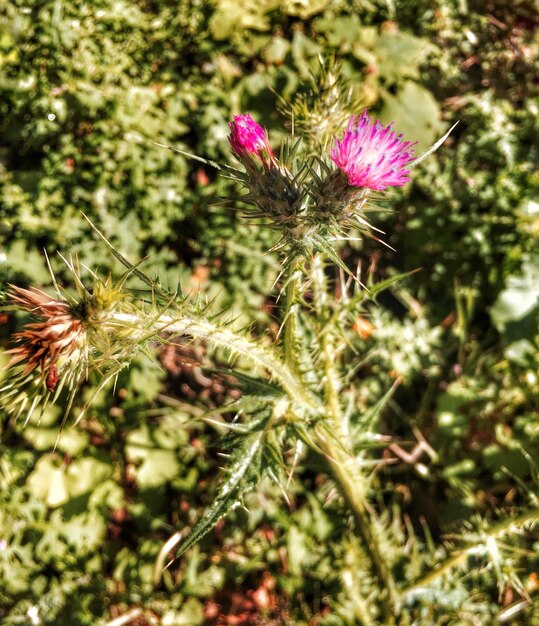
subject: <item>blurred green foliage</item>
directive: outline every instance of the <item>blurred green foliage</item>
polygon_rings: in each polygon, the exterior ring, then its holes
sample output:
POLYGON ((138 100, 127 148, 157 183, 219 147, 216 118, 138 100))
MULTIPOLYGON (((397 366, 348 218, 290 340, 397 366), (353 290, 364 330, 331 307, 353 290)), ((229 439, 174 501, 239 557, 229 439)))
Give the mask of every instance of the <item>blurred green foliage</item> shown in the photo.
MULTIPOLYGON (((417 0, 265 0, 94 2, 8 0, 0 9, 0 283, 50 284, 42 249, 47 251, 60 281, 64 270, 54 251, 76 255, 89 267, 113 268, 108 252, 97 244, 81 212, 89 216, 126 257, 147 259, 144 267, 166 284, 197 290, 231 308, 258 329, 272 328, 271 302, 263 301, 277 270, 263 253, 273 242, 271 233, 254 229, 214 202, 232 191, 230 183, 199 164, 151 143, 157 141, 219 160, 228 160, 227 123, 232 114, 250 110, 277 142, 283 122, 278 106, 302 92, 310 72, 317 72, 319 56, 337 58, 358 99, 424 149, 458 119, 459 125, 437 156, 420 164, 412 184, 384 202, 396 210, 373 216, 396 253, 368 240, 344 252, 351 266, 361 259, 381 276, 422 268, 370 312, 375 331, 365 342, 366 360, 358 366, 358 392, 367 410, 386 388, 388 377, 402 377, 402 384, 381 417, 388 430, 409 442, 418 428, 438 454, 435 460, 383 466, 393 476, 394 492, 379 495, 388 510, 404 513, 410 528, 392 525, 396 534, 441 536, 467 520, 473 526, 537 506, 539 287, 537 161, 536 5, 532 0, 417 0)), ((226 383, 197 371, 205 352, 180 345, 161 351, 162 373, 142 359, 120 377, 117 396, 101 398, 88 418, 58 435, 59 414, 51 409, 38 425, 4 424, 0 463, 0 619, 7 624, 102 624, 135 609, 137 624, 193 624, 355 624, 362 609, 353 603, 363 579, 361 547, 352 535, 332 487, 309 457, 300 462, 286 502, 272 483, 247 497, 246 506, 158 577, 154 567, 163 544, 175 531, 192 525, 212 499, 221 443, 183 402, 214 407, 229 393, 226 383)), ((476 581, 452 581, 453 593, 417 601, 414 624, 489 624, 518 597, 487 568, 476 581), (474 602, 461 602, 460 583, 475 588, 474 602)), ((538 589, 537 535, 528 530, 514 549, 514 562, 531 597, 538 589)), ((538 611, 531 606, 506 623, 538 623, 538 611)), ((412 539, 408 567, 415 568, 412 539)))

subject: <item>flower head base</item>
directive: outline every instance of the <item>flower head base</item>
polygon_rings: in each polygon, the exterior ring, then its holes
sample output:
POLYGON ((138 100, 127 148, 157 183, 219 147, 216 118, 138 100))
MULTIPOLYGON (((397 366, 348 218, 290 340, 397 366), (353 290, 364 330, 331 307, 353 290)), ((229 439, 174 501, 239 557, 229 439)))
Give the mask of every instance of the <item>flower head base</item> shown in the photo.
POLYGON ((229 141, 232 148, 236 155, 241 159, 247 159, 258 158, 263 164, 267 164, 273 159, 273 153, 265 130, 257 123, 252 118, 249 113, 236 116, 235 115, 233 121, 229 123, 230 130, 229 141))
POLYGON ((331 158, 337 166, 346 176, 350 185, 374 190, 384 190, 389 186, 401 186, 409 182, 407 166, 414 157, 413 148, 414 144, 405 141, 392 130, 392 124, 385 126, 378 121, 374 122, 365 110, 360 116, 352 116, 342 141, 336 139, 331 152, 331 158))
POLYGON ((281 163, 274 155, 265 130, 247 114, 237 115, 229 125, 230 129, 229 142, 234 152, 245 168, 245 173, 235 170, 234 177, 248 190, 248 194, 241 196, 242 202, 254 207, 254 211, 250 211, 249 216, 261 219, 271 227, 280 230, 283 235, 282 241, 288 238, 298 240, 298 225, 301 221, 300 215, 305 196, 305 192, 298 183, 296 178, 285 163, 281 163))

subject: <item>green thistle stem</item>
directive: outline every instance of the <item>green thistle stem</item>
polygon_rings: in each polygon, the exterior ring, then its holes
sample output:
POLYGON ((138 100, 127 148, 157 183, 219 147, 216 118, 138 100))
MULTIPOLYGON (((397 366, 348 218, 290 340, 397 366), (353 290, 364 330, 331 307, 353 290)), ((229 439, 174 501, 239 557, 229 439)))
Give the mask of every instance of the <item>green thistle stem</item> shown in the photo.
POLYGON ((363 542, 365 550, 370 557, 375 573, 387 591, 388 603, 383 609, 386 619, 386 624, 393 624, 393 617, 399 613, 400 602, 395 582, 386 560, 380 549, 377 534, 373 527, 373 521, 375 514, 369 507, 364 491, 365 485, 365 478, 357 466, 357 463, 353 456, 342 448, 339 443, 330 441, 326 438, 320 446, 324 451, 333 476, 345 501, 353 515, 357 530, 363 542))
POLYGON ((369 507, 366 496, 367 480, 353 456, 342 446, 347 439, 340 399, 341 383, 335 364, 337 358, 334 338, 328 323, 332 313, 329 303, 327 279, 324 270, 324 257, 319 253, 313 260, 312 273, 315 305, 321 328, 322 357, 324 370, 324 389, 330 417, 332 432, 330 436, 332 440, 322 435, 320 448, 324 451, 333 476, 338 485, 342 495, 353 515, 359 533, 367 553, 370 557, 374 571, 387 590, 389 603, 386 611, 386 619, 389 620, 398 613, 399 599, 394 579, 380 548, 378 539, 374 527, 377 521, 375 512, 369 507))
POLYGON ((326 276, 324 270, 324 255, 318 254, 313 258, 312 269, 312 275, 314 295, 314 301, 320 326, 322 354, 324 369, 324 389, 334 422, 339 425, 339 429, 342 431, 343 418, 339 395, 341 387, 339 380, 339 375, 335 367, 336 357, 334 341, 331 333, 329 321, 331 317, 331 310, 329 306, 328 288, 326 276))
POLYGON ((292 401, 308 413, 319 414, 322 408, 314 396, 305 392, 303 385, 283 362, 267 348, 256 342, 236 333, 228 328, 220 326, 206 319, 186 316, 176 318, 169 316, 160 316, 151 322, 149 329, 147 320, 140 315, 116 313, 112 320, 121 326, 124 331, 127 325, 133 327, 129 330, 134 333, 139 332, 142 340, 152 338, 156 333, 165 332, 175 335, 184 335, 204 339, 215 346, 227 349, 230 353, 243 356, 251 361, 255 365, 267 370, 272 378, 279 382, 292 401))
MULTIPOLYGON (((344 431, 344 418, 339 397, 341 386, 338 373, 334 367, 335 357, 335 347, 330 332, 326 332, 322 338, 322 348, 324 360, 325 386, 326 396, 333 420, 338 426, 340 431, 344 431)), ((342 432, 344 436, 347 434, 342 432)))
POLYGON ((297 267, 297 263, 293 263, 287 283, 286 288, 283 327, 283 341, 285 360, 288 367, 297 375, 299 374, 299 365, 297 361, 296 345, 297 327, 297 304, 299 280, 301 275, 297 267))

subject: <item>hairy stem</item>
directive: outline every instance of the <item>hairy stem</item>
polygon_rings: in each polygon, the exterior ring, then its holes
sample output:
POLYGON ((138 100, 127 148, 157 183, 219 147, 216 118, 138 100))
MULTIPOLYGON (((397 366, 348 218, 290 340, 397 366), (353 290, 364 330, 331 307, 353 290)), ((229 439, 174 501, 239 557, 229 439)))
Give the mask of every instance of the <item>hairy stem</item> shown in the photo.
POLYGON ((286 285, 284 314, 283 327, 283 343, 286 365, 298 376, 300 369, 298 363, 296 347, 297 343, 297 328, 298 288, 301 275, 297 267, 297 263, 293 263, 286 285))
MULTIPOLYGON (((357 466, 357 462, 351 454, 342 448, 338 441, 332 441, 326 436, 320 446, 324 451, 326 460, 329 465, 333 476, 345 501, 353 515, 357 530, 364 544, 365 550, 371 559, 374 570, 381 583, 387 591, 388 605, 384 607, 387 621, 399 613, 400 602, 395 582, 385 557, 381 551, 375 525, 376 518, 367 501, 365 490, 365 477, 357 466)), ((392 622, 386 621, 387 625, 392 622)))
POLYGON ((377 521, 375 512, 369 508, 366 496, 367 486, 367 478, 362 472, 352 454, 347 451, 347 432, 340 399, 341 382, 336 365, 336 338, 330 323, 332 312, 329 304, 328 283, 324 270, 324 257, 319 253, 313 260, 312 273, 315 306, 320 325, 321 341, 321 356, 324 372, 324 391, 330 419, 332 433, 329 437, 322 435, 321 448, 324 452, 334 478, 338 485, 342 495, 353 515, 358 532, 363 542, 365 549, 371 560, 373 569, 387 591, 389 601, 385 611, 387 624, 398 611, 399 600, 394 579, 380 548, 378 536, 374 529, 377 521))
POLYGON ((342 434, 344 434, 342 409, 339 398, 341 387, 338 371, 335 366, 336 358, 335 344, 329 321, 331 317, 331 310, 329 306, 328 285, 324 269, 324 258, 320 253, 313 258, 312 271, 314 303, 320 327, 321 353, 324 370, 324 390, 334 423, 338 425, 342 434))
POLYGON ((259 343, 229 329, 202 318, 184 316, 180 317, 166 316, 160 316, 154 319, 149 329, 147 321, 140 316, 132 314, 115 313, 113 321, 124 327, 128 324, 143 337, 150 337, 160 332, 165 332, 175 335, 185 335, 206 340, 215 346, 227 349, 231 354, 240 355, 248 359, 254 365, 260 367, 268 372, 272 378, 279 382, 292 401, 305 411, 312 413, 320 413, 320 407, 315 397, 305 391, 301 382, 290 370, 272 351, 259 343))

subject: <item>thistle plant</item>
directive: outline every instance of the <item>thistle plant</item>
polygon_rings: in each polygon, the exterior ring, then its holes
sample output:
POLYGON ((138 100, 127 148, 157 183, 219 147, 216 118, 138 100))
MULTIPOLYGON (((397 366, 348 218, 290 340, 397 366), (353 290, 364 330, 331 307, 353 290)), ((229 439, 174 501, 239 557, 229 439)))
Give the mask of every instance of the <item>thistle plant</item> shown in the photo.
MULTIPOLYGON (((525 598, 527 592, 515 573, 500 566, 513 534, 526 531, 538 519, 537 509, 489 529, 479 523, 473 551, 465 546, 453 555, 447 546, 423 546, 425 554, 413 572, 405 566, 410 536, 396 536, 393 529, 406 524, 385 508, 379 496, 385 489, 376 470, 383 448, 401 449, 380 428, 380 415, 399 382, 388 379, 385 394, 364 408, 354 374, 363 342, 373 331, 366 305, 401 276, 364 286, 359 275, 340 259, 342 243, 362 235, 379 238, 365 215, 386 189, 407 184, 413 167, 441 145, 448 133, 422 156, 415 156, 415 145, 364 111, 351 116, 347 127, 335 136, 329 147, 322 144, 318 153, 303 149, 301 140, 291 138, 278 152, 273 150, 267 132, 246 113, 231 120, 229 142, 239 166, 212 164, 245 189, 233 202, 243 205, 242 213, 257 227, 268 227, 278 232, 276 243, 269 252, 279 257, 280 271, 274 287, 278 298, 280 329, 276 336, 254 336, 250 330, 238 330, 228 316, 190 294, 168 292, 120 253, 95 229, 101 240, 127 269, 117 284, 91 276, 92 286, 87 288, 76 263, 68 262, 76 283, 74 293, 58 288, 54 298, 35 288, 10 287, 8 307, 21 309, 36 318, 15 335, 2 391, 2 402, 10 415, 28 420, 66 391, 70 408, 78 386, 92 373, 100 378, 99 391, 142 350, 150 354, 155 344, 179 336, 198 340, 229 356, 229 367, 221 368, 237 382, 241 397, 205 415, 210 424, 219 412, 219 426, 228 429, 229 459, 217 497, 180 544, 176 535, 163 549, 178 559, 214 526, 266 475, 281 486, 284 493, 295 466, 288 464, 286 451, 293 449, 295 461, 309 452, 320 459, 338 489, 355 528, 356 548, 362 553, 364 583, 349 589, 354 624, 411 624, 410 608, 418 598, 442 607, 446 571, 466 567, 471 557, 481 557, 481 567, 493 567, 500 580, 509 581, 525 598), (146 286, 144 297, 126 287, 131 278, 146 286)), ((435 453, 423 439, 420 445, 434 457, 435 453)))

